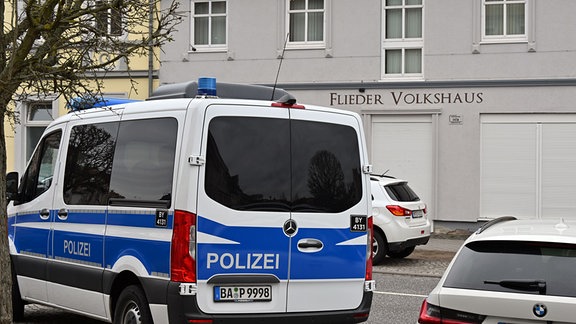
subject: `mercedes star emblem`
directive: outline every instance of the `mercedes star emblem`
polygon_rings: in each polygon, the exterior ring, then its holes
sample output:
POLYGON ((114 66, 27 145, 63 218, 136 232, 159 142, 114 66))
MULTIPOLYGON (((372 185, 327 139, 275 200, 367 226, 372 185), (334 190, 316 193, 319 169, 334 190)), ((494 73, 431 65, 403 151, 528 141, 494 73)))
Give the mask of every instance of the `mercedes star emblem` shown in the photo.
POLYGON ((292 236, 296 233, 298 228, 296 222, 292 219, 290 219, 286 221, 283 226, 284 233, 288 236, 292 236))

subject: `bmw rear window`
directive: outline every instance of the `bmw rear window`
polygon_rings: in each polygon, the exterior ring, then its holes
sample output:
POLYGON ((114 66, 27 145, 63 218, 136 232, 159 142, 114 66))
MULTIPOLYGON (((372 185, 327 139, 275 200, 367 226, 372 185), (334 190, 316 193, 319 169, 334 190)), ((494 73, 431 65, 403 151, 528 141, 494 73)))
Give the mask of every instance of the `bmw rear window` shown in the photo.
POLYGON ((491 291, 549 295, 556 296, 576 297, 576 279, 573 274, 576 267, 576 245, 572 244, 541 242, 499 241, 478 241, 467 244, 459 254, 444 283, 443 287, 491 291))

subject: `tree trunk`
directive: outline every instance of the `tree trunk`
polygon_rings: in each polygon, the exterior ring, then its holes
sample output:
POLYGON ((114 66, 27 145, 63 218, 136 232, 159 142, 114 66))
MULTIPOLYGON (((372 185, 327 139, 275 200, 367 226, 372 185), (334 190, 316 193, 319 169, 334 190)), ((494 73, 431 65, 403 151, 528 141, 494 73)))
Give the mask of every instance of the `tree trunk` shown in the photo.
POLYGON ((7 324, 12 323, 12 283, 11 264, 9 252, 7 217, 6 207, 7 203, 6 198, 6 146, 4 124, 5 115, 4 113, 6 105, 0 105, 0 134, 0 219, 0 264, 2 267, 0 270, 0 324, 7 324))

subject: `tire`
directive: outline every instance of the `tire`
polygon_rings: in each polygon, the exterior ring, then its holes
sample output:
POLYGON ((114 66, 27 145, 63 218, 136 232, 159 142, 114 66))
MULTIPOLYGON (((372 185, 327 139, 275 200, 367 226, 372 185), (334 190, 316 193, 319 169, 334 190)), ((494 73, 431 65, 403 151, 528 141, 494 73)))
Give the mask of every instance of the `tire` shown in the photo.
POLYGON ((141 288, 135 285, 131 285, 124 289, 118 298, 115 310, 113 324, 152 324, 153 322, 147 300, 141 288))
POLYGON ((415 246, 411 246, 413 247, 408 247, 404 249, 397 251, 393 251, 395 252, 390 251, 388 252, 388 256, 391 258, 397 259, 401 259, 406 257, 410 255, 415 250, 415 246))
POLYGON ((20 293, 16 273, 13 266, 12 267, 12 317, 14 322, 22 322, 24 319, 24 313, 25 303, 22 299, 20 293))
POLYGON ((385 257, 387 254, 388 247, 386 237, 380 231, 376 230, 373 233, 374 236, 373 241, 372 252, 373 250, 372 258, 373 256, 373 264, 375 265, 379 264, 383 262, 385 257))

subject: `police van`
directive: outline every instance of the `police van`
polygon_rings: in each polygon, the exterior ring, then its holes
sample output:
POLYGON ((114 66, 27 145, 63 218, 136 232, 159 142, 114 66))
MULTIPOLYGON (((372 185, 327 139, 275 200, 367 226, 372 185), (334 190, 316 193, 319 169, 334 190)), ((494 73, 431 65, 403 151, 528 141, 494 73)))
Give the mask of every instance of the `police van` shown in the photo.
POLYGON ((21 320, 25 303, 45 304, 112 323, 223 323, 227 322, 266 323, 354 323, 368 320, 374 286, 371 261, 370 172, 361 120, 356 113, 300 104, 284 90, 259 86, 216 83, 213 78, 190 82, 159 87, 148 100, 113 105, 97 103, 93 108, 74 111, 55 120, 45 131, 23 175, 12 172, 7 175, 9 243, 12 263, 14 319, 21 320))

